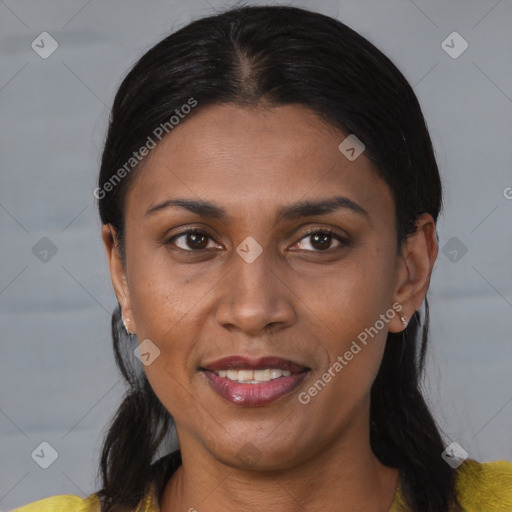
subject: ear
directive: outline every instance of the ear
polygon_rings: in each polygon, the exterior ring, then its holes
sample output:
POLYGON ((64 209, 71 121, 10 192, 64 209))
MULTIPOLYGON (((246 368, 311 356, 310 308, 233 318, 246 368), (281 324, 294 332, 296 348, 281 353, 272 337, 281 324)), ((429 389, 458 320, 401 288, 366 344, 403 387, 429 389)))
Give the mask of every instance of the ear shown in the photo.
POLYGON ((416 224, 417 228, 415 232, 407 237, 397 261, 397 266, 394 299, 397 303, 401 304, 402 308, 389 323, 389 332, 402 332, 406 327, 401 320, 402 316, 408 322, 416 311, 421 307, 429 287, 432 270, 438 253, 438 245, 435 222, 430 214, 424 213, 418 217, 416 224))
POLYGON ((118 301, 121 307, 121 314, 129 333, 136 334, 136 325, 131 305, 128 283, 118 244, 117 234, 114 227, 110 224, 104 224, 102 230, 102 238, 106 251, 112 284, 118 301))

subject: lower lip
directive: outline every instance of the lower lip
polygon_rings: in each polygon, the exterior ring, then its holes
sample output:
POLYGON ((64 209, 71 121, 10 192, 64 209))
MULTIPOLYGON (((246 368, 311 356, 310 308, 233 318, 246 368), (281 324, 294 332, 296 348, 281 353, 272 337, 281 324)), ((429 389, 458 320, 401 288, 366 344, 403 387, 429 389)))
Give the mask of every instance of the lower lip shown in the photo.
POLYGON ((281 377, 270 381, 257 384, 253 384, 241 383, 219 376, 212 371, 203 371, 213 389, 222 397, 234 405, 249 406, 262 406, 272 403, 289 394, 297 388, 307 375, 308 371, 305 371, 285 377, 281 377))

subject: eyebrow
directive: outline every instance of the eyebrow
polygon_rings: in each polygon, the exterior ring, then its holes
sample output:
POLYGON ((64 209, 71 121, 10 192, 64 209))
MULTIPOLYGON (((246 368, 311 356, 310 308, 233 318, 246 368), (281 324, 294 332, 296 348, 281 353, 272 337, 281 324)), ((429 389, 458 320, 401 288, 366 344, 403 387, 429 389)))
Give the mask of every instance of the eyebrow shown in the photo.
MULTIPOLYGON (((341 196, 335 196, 330 198, 319 200, 302 201, 285 206, 278 210, 276 218, 276 222, 330 213, 340 209, 347 209, 355 213, 364 217, 368 220, 370 219, 369 213, 360 205, 348 198, 341 196)), ((201 200, 195 200, 179 198, 165 200, 151 207, 146 211, 145 216, 151 216, 171 207, 180 207, 188 210, 200 216, 227 221, 232 217, 223 209, 213 203, 201 200)))

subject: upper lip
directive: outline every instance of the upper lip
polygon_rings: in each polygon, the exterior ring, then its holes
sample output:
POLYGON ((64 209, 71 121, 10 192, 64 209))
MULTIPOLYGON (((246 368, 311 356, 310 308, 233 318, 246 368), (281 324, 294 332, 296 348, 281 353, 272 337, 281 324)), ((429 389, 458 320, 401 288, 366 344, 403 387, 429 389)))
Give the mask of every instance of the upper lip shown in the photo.
POLYGON ((270 368, 275 369, 287 370, 292 373, 299 373, 310 369, 307 367, 301 365, 290 360, 274 356, 267 356, 256 359, 252 359, 246 356, 238 355, 236 356, 230 356, 221 358, 200 367, 201 370, 217 371, 230 369, 234 369, 238 370, 245 369, 253 370, 270 368))

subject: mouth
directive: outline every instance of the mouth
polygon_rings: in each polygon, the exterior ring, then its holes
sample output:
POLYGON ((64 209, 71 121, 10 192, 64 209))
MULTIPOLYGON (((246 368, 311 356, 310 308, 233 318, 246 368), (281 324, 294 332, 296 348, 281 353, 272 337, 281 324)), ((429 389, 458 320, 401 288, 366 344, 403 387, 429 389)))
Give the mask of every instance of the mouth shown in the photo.
POLYGON ((199 368, 201 372, 205 375, 210 386, 216 393, 229 402, 235 405, 248 406, 263 406, 274 402, 293 392, 301 383, 311 369, 289 360, 277 357, 265 357, 255 360, 242 356, 231 356, 214 361, 199 368))

